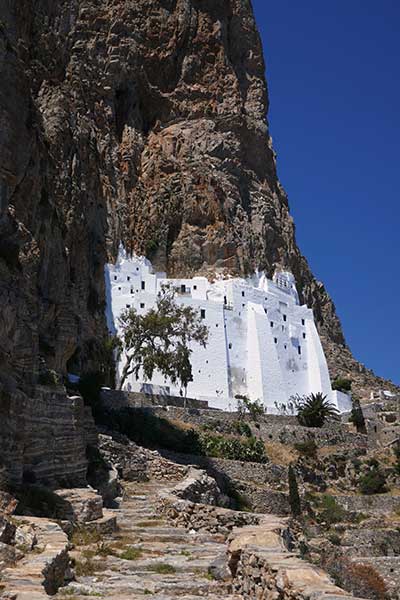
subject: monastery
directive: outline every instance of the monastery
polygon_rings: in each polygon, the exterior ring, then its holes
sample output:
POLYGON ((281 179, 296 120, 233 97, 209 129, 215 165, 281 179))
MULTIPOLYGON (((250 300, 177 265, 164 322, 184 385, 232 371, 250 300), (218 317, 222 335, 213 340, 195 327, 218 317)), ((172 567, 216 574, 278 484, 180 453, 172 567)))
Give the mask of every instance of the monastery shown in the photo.
MULTIPOLYGON (((141 257, 129 256, 121 249, 116 264, 107 264, 105 270, 107 297, 107 320, 110 333, 118 333, 118 318, 121 312, 132 307, 140 314, 155 306, 158 294, 164 285, 172 286, 176 291, 176 301, 191 306, 198 311, 209 331, 207 348, 193 343, 191 357, 193 380, 188 386, 187 397, 208 401, 211 407, 227 410, 235 410, 237 405, 236 394, 246 395, 253 400, 261 400, 267 413, 276 413, 280 405, 287 405, 292 396, 321 392, 342 412, 351 411, 351 398, 346 394, 332 390, 327 364, 311 309, 300 305, 294 276, 288 271, 276 272, 271 282, 265 275, 256 275, 251 279, 221 279, 211 284, 204 276, 190 279, 167 279, 165 273, 155 273, 149 261, 141 257)), ((159 374, 155 374, 152 381, 137 381, 133 374, 125 383, 124 389, 151 393, 179 395, 180 389, 167 381, 159 374)), ((122 355, 118 365, 118 376, 123 371, 124 359, 122 355)))

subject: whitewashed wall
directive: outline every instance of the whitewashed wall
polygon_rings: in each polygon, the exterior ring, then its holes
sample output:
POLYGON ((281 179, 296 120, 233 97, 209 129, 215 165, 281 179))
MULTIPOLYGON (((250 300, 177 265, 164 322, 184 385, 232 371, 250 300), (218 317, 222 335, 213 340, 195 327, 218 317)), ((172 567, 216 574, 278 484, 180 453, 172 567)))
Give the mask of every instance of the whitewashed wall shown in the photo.
MULTIPOLYGON (((220 280, 212 284, 203 278, 167 280, 164 274, 154 274, 150 262, 142 258, 128 256, 121 250, 116 265, 106 265, 107 319, 109 330, 113 333, 119 330, 118 317, 124 309, 133 307, 142 315, 155 305, 158 293, 164 284, 173 285, 177 290, 177 302, 191 306, 204 314, 204 322, 210 331, 206 350, 194 343, 191 357, 193 377, 187 391, 189 397, 208 400, 213 407, 233 410, 236 406, 235 394, 243 394, 263 402, 268 412, 276 412, 276 404, 287 403, 290 397, 296 394, 302 395, 322 391, 334 402, 347 407, 346 402, 332 393, 326 361, 311 310, 299 304, 293 276, 289 273, 278 273, 273 282, 262 276, 255 276, 250 283, 240 279, 220 280)), ((151 382, 137 381, 131 376, 125 385, 128 389, 140 391, 147 382, 157 386, 168 386, 173 394, 179 394, 180 390, 156 372, 151 382)), ((123 357, 118 367, 120 374, 124 363, 123 357)))

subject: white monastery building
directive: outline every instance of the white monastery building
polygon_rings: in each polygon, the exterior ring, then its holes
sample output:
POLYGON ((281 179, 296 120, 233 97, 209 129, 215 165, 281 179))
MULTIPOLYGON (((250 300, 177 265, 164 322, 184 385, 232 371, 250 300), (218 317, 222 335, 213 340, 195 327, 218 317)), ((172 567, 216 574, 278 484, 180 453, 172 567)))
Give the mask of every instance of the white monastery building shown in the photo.
MULTIPOLYGON (((206 277, 195 277, 191 279, 167 279, 164 273, 154 273, 150 261, 134 256, 129 258, 121 248, 116 264, 107 264, 105 270, 107 297, 107 319, 110 333, 118 333, 118 318, 121 312, 132 307, 143 314, 155 306, 158 294, 166 284, 176 289, 176 302, 189 305, 198 311, 209 331, 207 348, 193 343, 191 357, 193 380, 188 386, 187 397, 208 401, 211 407, 235 411, 237 404, 235 398, 237 394, 247 395, 251 400, 261 400, 267 412, 276 414, 278 405, 287 405, 291 396, 322 392, 342 413, 351 410, 351 400, 348 395, 332 390, 326 361, 311 309, 300 305, 294 277, 289 271, 277 272, 271 281, 264 275, 256 275, 250 280, 238 279, 220 279, 211 284, 206 277)), ((132 391, 149 391, 179 396, 179 388, 170 384, 159 374, 155 374, 151 382, 137 381, 133 374, 125 383, 125 389, 132 391)), ((121 357, 118 367, 118 375, 122 372, 125 357, 121 357)))

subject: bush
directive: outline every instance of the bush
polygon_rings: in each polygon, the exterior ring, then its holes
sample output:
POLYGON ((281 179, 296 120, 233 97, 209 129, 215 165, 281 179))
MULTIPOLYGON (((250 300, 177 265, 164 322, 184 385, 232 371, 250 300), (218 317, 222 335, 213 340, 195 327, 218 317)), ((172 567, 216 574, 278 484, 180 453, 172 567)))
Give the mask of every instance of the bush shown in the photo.
POLYGON ((307 457, 312 458, 316 458, 317 454, 318 447, 317 446, 314 439, 310 439, 303 442, 295 443, 294 447, 299 453, 307 457))
POLYGON ((54 386, 52 387, 59 385, 59 378, 57 374, 54 370, 46 369, 48 370, 44 370, 39 373, 38 382, 41 385, 50 386, 54 386))
POLYGON ((288 469, 289 496, 289 500, 292 516, 297 517, 301 515, 301 502, 298 489, 298 486, 295 473, 291 464, 288 469))
POLYGON ((380 469, 379 466, 372 465, 369 472, 361 476, 359 482, 359 488, 362 494, 369 495, 384 493, 388 491, 386 485, 386 480, 385 476, 380 469))
POLYGON ((350 392, 352 387, 352 381, 348 379, 339 377, 337 377, 332 383, 332 389, 346 393, 346 392, 350 392))
POLYGON ((235 432, 239 435, 243 436, 251 438, 250 437, 252 436, 252 432, 250 427, 249 424, 243 421, 238 420, 238 421, 233 422, 232 427, 234 431, 235 432))
POLYGON ((319 504, 319 508, 322 509, 319 515, 319 520, 328 524, 329 525, 335 524, 345 520, 347 516, 347 512, 337 503, 334 497, 328 494, 324 494, 321 499, 319 504))
POLYGON ((203 454, 210 457, 223 458, 248 462, 254 462, 263 463, 267 462, 267 458, 264 443, 260 440, 253 437, 242 439, 207 433, 200 434, 200 446, 203 454))

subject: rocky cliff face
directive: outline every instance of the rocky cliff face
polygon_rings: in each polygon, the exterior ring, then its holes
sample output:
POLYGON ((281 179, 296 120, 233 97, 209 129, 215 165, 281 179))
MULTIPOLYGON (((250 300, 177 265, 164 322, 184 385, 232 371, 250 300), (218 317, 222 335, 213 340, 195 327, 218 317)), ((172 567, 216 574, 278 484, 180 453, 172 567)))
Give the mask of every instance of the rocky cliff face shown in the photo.
POLYGON ((351 357, 333 304, 322 284, 315 280, 297 246, 286 195, 278 180, 266 115, 268 106, 262 50, 249 0, 40 0, 36 2, 3 0, 0 5, 0 372, 34 382, 42 359, 50 367, 62 372, 85 363, 105 334, 103 271, 104 262, 115 255, 119 240, 172 274, 248 273, 259 267, 271 275, 277 265, 288 267, 295 273, 303 300, 314 309, 333 373, 356 374, 359 389, 383 385, 351 357))

